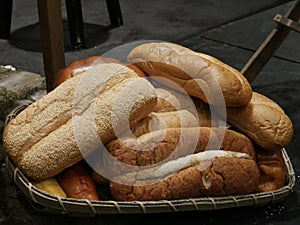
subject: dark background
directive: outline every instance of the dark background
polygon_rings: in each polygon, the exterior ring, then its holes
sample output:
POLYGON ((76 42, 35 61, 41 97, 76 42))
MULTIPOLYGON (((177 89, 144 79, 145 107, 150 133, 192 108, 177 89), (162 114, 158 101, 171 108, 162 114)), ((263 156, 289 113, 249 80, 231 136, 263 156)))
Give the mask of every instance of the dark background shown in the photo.
MULTIPOLYGON (((272 20, 276 13, 285 14, 295 1, 271 0, 201 0, 196 1, 192 0, 120 0, 123 15, 124 25, 113 29, 109 27, 109 21, 105 1, 95 0, 83 0, 82 4, 84 17, 87 48, 80 51, 72 51, 69 43, 64 2, 62 1, 65 31, 66 63, 94 55, 100 55, 118 46, 134 41, 154 39, 168 41, 180 44, 197 51, 209 54, 217 58, 239 70, 240 71, 277 23, 272 20)), ((271 225, 300 224, 299 182, 297 178, 293 192, 284 201, 276 204, 257 207, 246 207, 205 212, 184 212, 141 215, 105 215, 93 218, 70 217, 47 214, 34 211, 23 196, 9 178, 4 167, 3 155, 1 157, 0 186, 0 224, 28 224, 32 225, 49 224, 150 224, 158 223, 179 224, 187 223, 192 224, 266 224, 271 225)), ((294 124, 294 138, 286 149, 291 159, 298 179, 300 168, 300 154, 298 153, 300 145, 299 109, 300 101, 300 34, 292 32, 257 77, 252 83, 253 90, 261 93, 276 101, 283 108, 294 124)), ((9 40, 0 40, 0 65, 12 65, 19 69, 44 75, 43 67, 42 54, 40 50, 39 28, 36 1, 15 0, 13 9, 12 34, 9 40)))

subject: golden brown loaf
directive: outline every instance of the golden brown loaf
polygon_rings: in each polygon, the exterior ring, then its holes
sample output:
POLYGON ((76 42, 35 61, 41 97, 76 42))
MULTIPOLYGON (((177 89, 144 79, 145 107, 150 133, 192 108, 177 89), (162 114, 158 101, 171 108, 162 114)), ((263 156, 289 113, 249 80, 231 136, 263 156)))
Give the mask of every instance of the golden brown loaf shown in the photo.
POLYGON ((80 76, 76 76, 65 81, 51 92, 29 106, 7 125, 4 131, 3 138, 3 142, 7 153, 12 158, 19 168, 32 179, 43 179, 58 174, 64 169, 78 162, 83 158, 82 154, 89 154, 95 146, 99 144, 99 137, 103 143, 106 143, 115 137, 114 129, 122 132, 125 123, 134 124, 138 120, 150 113, 152 108, 156 105, 156 95, 153 86, 145 79, 140 77, 132 70, 118 64, 111 63, 94 66, 90 73, 85 74, 89 77, 80 76), (93 113, 94 120, 89 120, 89 113, 93 113), (112 116, 115 121, 113 125, 112 116), (124 92, 125 89, 130 92, 124 92))
POLYGON ((171 161, 155 168, 141 170, 135 173, 124 174, 117 179, 117 181, 110 182, 110 192, 114 199, 122 201, 136 201, 170 199, 178 199, 205 196, 219 196, 239 194, 247 194, 255 192, 259 178, 259 174, 255 160, 247 157, 247 154, 218 150, 214 151, 201 152, 195 155, 191 155, 171 161), (184 160, 184 168, 183 166, 182 160, 184 160), (216 156, 222 153, 222 156, 216 156), (215 154, 215 156, 209 156, 215 154))
MULTIPOLYGON (((152 131, 141 136, 136 139, 131 137, 126 137, 110 141, 106 146, 109 153, 117 160, 126 164, 136 166, 147 166, 162 162, 163 161, 172 160, 182 156, 202 152, 206 150, 215 150, 219 149, 245 153, 255 160, 256 154, 252 143, 249 138, 237 132, 224 128, 194 127, 190 127, 188 128, 170 128, 163 130, 152 131)), ((113 174, 119 174, 124 173, 123 165, 116 164, 112 165, 110 158, 103 158, 103 161, 99 161, 98 163, 111 170, 113 174)))
POLYGON ((286 169, 284 161, 281 150, 278 150, 273 152, 269 152, 259 148, 256 149, 257 155, 257 162, 258 168, 260 172, 260 178, 259 183, 257 187, 257 192, 263 192, 272 191, 276 190, 280 188, 285 184, 286 180, 286 169))
POLYGON ((96 188, 95 184, 90 175, 89 169, 87 165, 82 161, 79 162, 72 166, 67 168, 56 176, 58 182, 61 186, 64 191, 69 198, 83 199, 94 200, 99 200, 99 197, 96 188))
POLYGON ((270 151, 276 151, 288 145, 292 138, 293 134, 293 128, 292 123, 290 119, 279 105, 272 100, 265 96, 254 91, 250 102, 247 106, 243 107, 232 107, 227 109, 227 115, 228 123, 252 139, 256 143, 264 149, 270 151))
POLYGON ((199 98, 205 102, 214 105, 221 105, 225 102, 227 106, 240 106, 245 105, 250 101, 252 93, 252 89, 249 83, 246 79, 240 72, 226 64, 211 56, 197 52, 191 50, 182 46, 171 43, 163 43, 149 43, 140 45, 134 48, 128 55, 128 61, 136 65, 145 72, 148 76, 159 76, 167 79, 158 79, 158 82, 170 87, 176 88, 176 85, 172 85, 172 81, 184 89, 189 94, 199 98))

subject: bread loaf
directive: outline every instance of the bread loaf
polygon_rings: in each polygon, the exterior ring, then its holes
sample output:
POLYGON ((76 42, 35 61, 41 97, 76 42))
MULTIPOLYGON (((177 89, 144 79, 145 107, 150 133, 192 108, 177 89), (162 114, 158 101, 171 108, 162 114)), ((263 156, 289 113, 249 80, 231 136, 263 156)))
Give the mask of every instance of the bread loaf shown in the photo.
POLYGON ((68 197, 71 198, 82 199, 95 200, 99 200, 99 197, 94 182, 91 177, 87 167, 84 162, 80 161, 82 162, 77 163, 74 165, 66 169, 56 176, 59 183, 68 197))
POLYGON ((191 108, 191 107, 195 105, 190 96, 183 94, 180 93, 171 89, 165 88, 155 88, 157 96, 157 103, 155 107, 154 109, 153 107, 153 112, 167 112, 191 108))
POLYGON ((138 201, 174 199, 178 199, 205 196, 219 196, 239 194, 245 194, 254 193, 259 179, 259 173, 255 161, 247 156, 247 154, 234 152, 234 153, 220 150, 216 151, 211 151, 203 152, 193 155, 189 155, 166 163, 158 167, 141 170, 136 173, 129 173, 118 177, 117 182, 110 182, 110 190, 111 194, 115 200, 124 201, 138 201))
MULTIPOLYGON (((90 56, 92 57, 81 59, 82 60, 77 60, 73 62, 67 66, 61 69, 58 73, 56 79, 54 83, 54 88, 68 79, 75 76, 81 75, 83 74, 93 66, 95 66, 99 64, 108 63, 112 63, 123 64, 117 60, 113 58, 106 58, 98 56, 90 56)), ((130 64, 128 67, 136 72, 140 77, 144 77, 146 76, 140 69, 135 66, 130 64)))
POLYGON ((286 169, 283 157, 281 151, 282 150, 279 150, 271 152, 266 151, 260 148, 256 148, 257 156, 257 162, 258 168, 260 172, 260 178, 259 183, 257 187, 257 192, 263 192, 272 191, 276 190, 280 188, 285 185, 286 179, 286 169))
POLYGON ((66 194, 60 185, 55 177, 49 177, 49 178, 39 181, 32 181, 32 184, 38 188, 38 189, 47 193, 53 195, 66 198, 67 196, 66 194))
POLYGON ((215 150, 219 149, 245 153, 255 160, 256 154, 252 143, 249 138, 237 132, 228 129, 222 128, 196 127, 190 127, 188 128, 170 128, 163 130, 157 130, 143 135, 137 138, 138 139, 126 137, 112 140, 106 146, 107 151, 114 157, 112 162, 110 157, 103 157, 102 161, 98 161, 98 167, 109 168, 109 171, 105 170, 112 177, 127 172, 126 170, 138 166, 148 166, 166 161, 173 160, 183 156, 209 150, 215 150), (134 166, 129 168, 128 169, 127 165, 134 166))
MULTIPOLYGON (((195 127, 216 127, 218 124, 218 119, 211 116, 210 112, 209 107, 203 104, 199 104, 193 108, 182 109, 173 111, 152 112, 143 118, 134 125, 131 129, 132 133, 137 137, 143 134, 148 133, 152 131, 165 129, 170 128, 195 127)), ((158 104, 162 102, 162 100, 158 100, 158 104)), ((161 106, 156 106, 154 111, 158 108, 161 106)), ((168 108, 171 110, 171 107, 168 108)), ((126 136, 126 133, 123 134, 126 136)))
POLYGON ((288 145, 291 140, 293 136, 293 127, 292 123, 290 119, 279 105, 269 98, 257 92, 253 92, 251 100, 247 106, 241 107, 228 107, 227 112, 227 117, 228 123, 252 139, 256 143, 264 149, 270 151, 276 151, 288 145))
POLYGON ((235 69, 215 58, 205 54, 193 51, 177 44, 160 42, 162 43, 148 43, 137 46, 128 54, 128 61, 143 70, 147 75, 155 77, 162 77, 166 79, 160 79, 154 78, 157 82, 176 89, 177 85, 181 86, 189 95, 197 97, 208 104, 223 106, 225 101, 226 106, 241 106, 245 105, 250 101, 252 93, 252 89, 249 83, 243 75, 235 69), (172 81, 177 84, 175 85, 172 85, 172 81))
POLYGON ((150 113, 152 108, 156 105, 156 95, 153 86, 145 79, 140 77, 132 70, 118 64, 112 63, 107 63, 94 66, 83 76, 75 76, 65 81, 51 92, 29 106, 23 111, 5 127, 3 138, 3 143, 6 151, 20 169, 28 176, 33 179, 44 179, 56 175, 68 167, 73 165, 83 159, 83 154, 90 154, 100 141, 104 144, 111 140, 115 137, 115 130, 122 132, 126 127, 126 123, 133 124, 150 113), (90 119, 89 112, 94 117, 90 119))

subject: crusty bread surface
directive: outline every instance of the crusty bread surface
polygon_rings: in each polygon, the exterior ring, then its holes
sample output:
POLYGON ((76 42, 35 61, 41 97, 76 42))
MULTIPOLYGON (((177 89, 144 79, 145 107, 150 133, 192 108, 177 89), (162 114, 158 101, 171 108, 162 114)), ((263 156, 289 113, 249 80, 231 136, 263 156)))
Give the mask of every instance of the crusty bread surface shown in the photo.
POLYGON ((247 80, 239 71, 215 58, 206 54, 200 53, 176 44, 163 42, 159 43, 149 43, 140 45, 134 48, 128 55, 128 61, 136 65, 144 71, 147 75, 152 76, 160 83, 175 89, 177 84, 181 87, 189 94, 199 98, 205 102, 214 105, 224 105, 224 101, 227 106, 240 106, 245 105, 250 101, 252 93, 252 88, 247 80), (156 77, 163 77, 164 79, 155 78, 156 77), (172 86, 172 81, 176 84, 172 86))
POLYGON ((257 92, 253 92, 252 98, 248 105, 244 107, 229 107, 227 110, 227 115, 228 123, 252 139, 256 143, 264 149, 270 151, 276 151, 281 149, 289 144, 293 136, 293 126, 290 118, 286 115, 284 111, 279 105, 269 98, 257 92))

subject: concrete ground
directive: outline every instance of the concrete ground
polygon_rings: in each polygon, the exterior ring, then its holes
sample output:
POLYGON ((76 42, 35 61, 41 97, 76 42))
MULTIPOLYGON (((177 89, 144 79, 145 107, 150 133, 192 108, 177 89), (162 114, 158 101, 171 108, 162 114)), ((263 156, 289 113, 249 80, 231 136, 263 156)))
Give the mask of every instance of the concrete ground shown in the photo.
MULTIPOLYGON (((274 14, 278 13, 285 14, 295 1, 271 0, 256 0, 252 1, 242 0, 205 0, 201 1, 183 0, 146 0, 142 1, 134 0, 120 0, 123 15, 124 25, 113 29, 109 28, 109 21, 105 1, 85 0, 82 3, 84 17, 87 48, 80 51, 71 51, 69 43, 64 2, 62 9, 64 18, 66 58, 66 65, 75 60, 95 55, 111 54, 110 50, 134 41, 155 40, 162 40, 177 43, 197 51, 209 54, 217 58, 239 70, 240 71, 277 23, 273 21, 274 14)), ((43 214, 34 210, 9 178, 5 168, 4 156, 2 151, 0 157, 1 162, 0 179, 0 224, 28 224, 32 225, 49 224, 148 224, 159 223, 164 220, 171 224, 180 224, 188 222, 192 224, 262 224, 291 225, 300 223, 299 183, 297 179, 293 192, 284 201, 277 204, 258 207, 247 207, 205 212, 192 212, 164 213, 152 215, 125 215, 101 216, 94 218, 71 218, 64 216, 43 214)), ((40 50, 39 28, 36 1, 29 1, 15 0, 14 4, 11 37, 7 40, 0 40, 0 65, 11 65, 19 70, 10 72, 4 68, 0 68, 0 85, 1 121, 0 126, 3 126, 5 116, 18 100, 34 98, 33 94, 37 91, 43 92, 45 88, 42 54, 40 50), (8 94, 13 93, 13 98, 7 98, 8 94)), ((300 107, 300 34, 292 32, 252 83, 253 90, 261 93, 276 101, 290 117, 294 125, 294 137, 287 149, 298 179, 300 169, 300 157, 298 151, 300 147, 300 127, 299 123, 300 107)))

